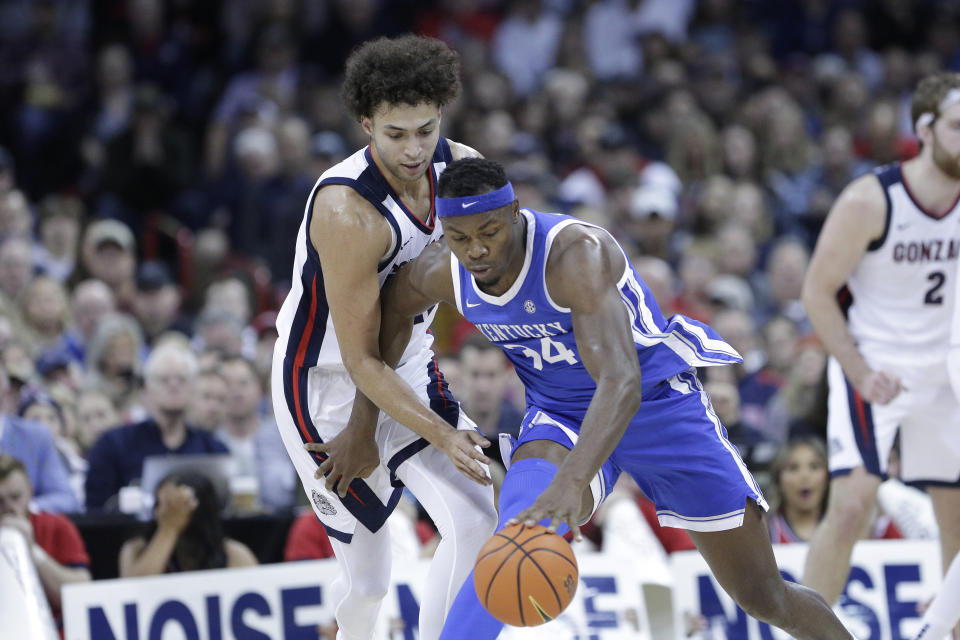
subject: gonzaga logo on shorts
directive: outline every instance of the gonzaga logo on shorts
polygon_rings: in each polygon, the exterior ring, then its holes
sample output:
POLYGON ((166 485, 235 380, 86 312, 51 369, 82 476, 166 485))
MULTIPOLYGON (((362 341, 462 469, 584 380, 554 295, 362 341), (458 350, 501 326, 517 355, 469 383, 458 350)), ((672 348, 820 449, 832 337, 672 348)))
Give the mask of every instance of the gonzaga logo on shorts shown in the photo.
POLYGON ((314 489, 312 491, 312 499, 318 511, 326 515, 332 515, 336 514, 336 510, 329 500, 314 489))

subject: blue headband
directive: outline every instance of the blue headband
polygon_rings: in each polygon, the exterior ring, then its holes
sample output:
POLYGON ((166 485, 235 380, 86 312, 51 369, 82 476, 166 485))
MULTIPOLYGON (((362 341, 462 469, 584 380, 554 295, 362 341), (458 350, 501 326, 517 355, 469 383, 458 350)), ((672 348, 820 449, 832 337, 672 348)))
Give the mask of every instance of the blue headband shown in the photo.
POLYGON ((511 183, 507 182, 505 186, 491 192, 483 194, 456 198, 436 198, 436 213, 440 218, 475 214, 495 209, 511 203, 516 199, 511 183))

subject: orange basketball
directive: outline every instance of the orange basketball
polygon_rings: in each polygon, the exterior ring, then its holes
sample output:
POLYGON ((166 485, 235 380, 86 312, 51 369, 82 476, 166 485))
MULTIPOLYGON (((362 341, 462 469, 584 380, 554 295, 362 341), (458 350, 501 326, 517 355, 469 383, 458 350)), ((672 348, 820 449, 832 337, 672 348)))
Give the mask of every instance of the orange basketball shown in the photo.
POLYGON ((475 586, 480 602, 498 620, 514 626, 536 626, 556 618, 567 606, 575 594, 578 582, 578 567, 572 548, 563 538, 540 525, 529 527, 519 524, 513 524, 494 534, 482 548, 476 562, 474 574, 475 586))

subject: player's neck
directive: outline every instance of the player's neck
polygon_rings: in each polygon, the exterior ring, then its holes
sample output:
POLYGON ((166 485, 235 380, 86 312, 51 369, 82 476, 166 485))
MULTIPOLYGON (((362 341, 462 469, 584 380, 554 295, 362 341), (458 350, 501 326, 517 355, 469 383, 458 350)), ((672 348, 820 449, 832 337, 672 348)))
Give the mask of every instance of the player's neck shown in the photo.
POLYGON ((929 156, 922 155, 905 162, 901 165, 902 174, 911 194, 925 210, 935 214, 946 214, 956 202, 960 189, 960 180, 943 172, 929 156))
POLYGON ((430 187, 429 169, 416 180, 402 180, 393 174, 379 155, 376 144, 370 143, 370 149, 371 155, 377 167, 397 196, 401 198, 405 204, 409 205, 428 195, 430 187))

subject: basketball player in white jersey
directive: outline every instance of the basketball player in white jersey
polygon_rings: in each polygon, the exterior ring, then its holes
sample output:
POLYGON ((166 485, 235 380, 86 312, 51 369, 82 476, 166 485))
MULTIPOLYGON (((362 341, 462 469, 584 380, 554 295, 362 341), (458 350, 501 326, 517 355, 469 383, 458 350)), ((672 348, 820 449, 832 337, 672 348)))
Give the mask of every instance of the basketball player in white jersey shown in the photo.
POLYGON ((950 388, 946 364, 960 250, 960 74, 940 73, 921 80, 912 100, 912 116, 922 149, 916 158, 879 169, 850 183, 839 197, 823 226, 804 284, 803 301, 812 324, 831 356, 828 366, 829 396, 828 436, 832 479, 827 513, 811 540, 803 581, 833 604, 843 592, 849 574, 851 550, 870 520, 894 438, 900 431, 902 480, 925 484, 933 502, 940 531, 943 566, 947 567, 960 546, 960 403, 950 388))
POLYGON ((452 100, 459 90, 457 55, 438 40, 408 36, 367 42, 348 58, 343 89, 345 104, 370 137, 370 144, 323 174, 310 194, 297 240, 292 288, 279 313, 272 373, 274 409, 283 440, 317 515, 331 539, 341 572, 331 591, 341 640, 372 639, 380 605, 389 585, 391 555, 387 519, 399 499, 402 485, 410 489, 435 521, 442 539, 432 562, 421 604, 419 638, 434 640, 439 634, 445 613, 496 523, 492 489, 479 446, 488 444, 452 398, 431 352, 432 335, 427 332, 434 309, 420 317, 413 337, 399 362, 384 363, 379 352, 380 288, 387 276, 443 235, 433 209, 437 177, 449 161, 478 153, 438 136, 442 106, 452 100), (384 397, 404 398, 403 410, 384 417, 372 402, 384 403, 384 397))

